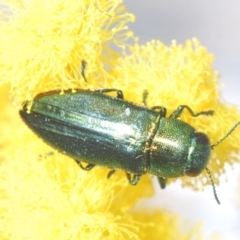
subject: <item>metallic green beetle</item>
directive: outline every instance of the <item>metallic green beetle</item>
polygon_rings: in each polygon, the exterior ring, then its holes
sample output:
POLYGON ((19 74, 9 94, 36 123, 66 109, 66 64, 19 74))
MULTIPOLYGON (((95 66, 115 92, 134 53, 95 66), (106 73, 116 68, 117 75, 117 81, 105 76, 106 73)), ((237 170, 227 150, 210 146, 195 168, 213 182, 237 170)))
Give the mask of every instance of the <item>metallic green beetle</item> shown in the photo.
MULTIPOLYGON (((203 111, 196 114, 188 106, 184 105, 180 106, 166 119, 166 108, 160 106, 149 108, 142 106, 123 100, 123 95, 122 91, 115 89, 102 89, 97 91, 79 90, 75 93, 68 91, 61 95, 59 91, 46 92, 35 97, 31 107, 30 113, 28 113, 28 107, 29 103, 25 102, 23 108, 20 112, 21 117, 30 128, 48 144, 65 154, 75 159, 79 166, 85 170, 89 170, 98 165, 110 168, 109 177, 118 169, 125 171, 129 183, 134 185, 137 184, 143 174, 149 173, 157 176, 160 184, 161 188, 165 187, 167 178, 175 178, 185 175, 193 177, 199 175, 207 165, 210 157, 211 148, 214 147, 227 137, 240 122, 235 125, 216 145, 210 145, 209 139, 206 134, 196 131, 192 126, 178 119, 185 108, 194 117, 201 115, 212 115, 213 111, 203 111), (103 94, 109 92, 116 92, 118 97, 113 97, 103 94), (80 161, 88 162, 87 166, 84 168, 80 161)), ((217 201, 218 201, 215 189, 213 184, 214 195, 217 201)))

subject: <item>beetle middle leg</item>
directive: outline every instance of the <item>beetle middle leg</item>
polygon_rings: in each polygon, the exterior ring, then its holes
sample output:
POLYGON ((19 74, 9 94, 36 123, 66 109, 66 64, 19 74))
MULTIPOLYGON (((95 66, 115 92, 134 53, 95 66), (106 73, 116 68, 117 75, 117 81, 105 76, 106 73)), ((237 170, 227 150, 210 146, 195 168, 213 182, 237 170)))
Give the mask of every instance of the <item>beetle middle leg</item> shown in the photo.
POLYGON ((162 117, 166 117, 167 111, 165 107, 159 106, 155 106, 150 109, 152 109, 158 112, 159 112, 160 116, 162 117))
POLYGON ((180 105, 176 110, 172 112, 172 114, 168 117, 171 118, 179 118, 181 115, 184 109, 187 109, 189 113, 190 113, 192 117, 198 117, 200 115, 213 115, 214 111, 213 110, 203 111, 196 113, 194 113, 192 109, 189 106, 185 105, 180 105))
POLYGON ((80 161, 77 161, 77 163, 83 170, 88 171, 95 167, 95 164, 93 164, 89 163, 88 165, 84 167, 80 161))
POLYGON ((95 90, 95 92, 104 93, 116 92, 117 94, 117 98, 122 99, 124 99, 123 94, 123 92, 121 90, 117 89, 97 89, 99 90, 95 90))
POLYGON ((131 174, 127 172, 126 175, 128 180, 131 185, 136 185, 139 181, 142 175, 136 174, 131 175, 131 174))

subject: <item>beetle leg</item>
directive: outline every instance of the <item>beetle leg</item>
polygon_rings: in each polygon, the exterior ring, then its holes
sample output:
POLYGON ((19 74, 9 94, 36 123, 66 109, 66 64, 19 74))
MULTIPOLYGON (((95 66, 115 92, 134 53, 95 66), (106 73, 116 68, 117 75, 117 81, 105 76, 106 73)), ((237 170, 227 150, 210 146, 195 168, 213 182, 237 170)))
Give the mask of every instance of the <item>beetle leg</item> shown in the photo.
POLYGON ((88 165, 84 167, 80 161, 77 161, 78 164, 83 170, 88 171, 92 169, 94 166, 95 168, 95 164, 93 164, 89 163, 88 165))
POLYGON ((203 111, 202 111, 198 113, 194 113, 192 109, 189 106, 185 105, 181 105, 174 111, 173 111, 169 118, 179 118, 181 115, 184 109, 187 109, 188 111, 191 115, 191 116, 196 117, 200 115, 213 115, 214 111, 213 110, 203 111))
POLYGON ((107 178, 109 178, 114 174, 116 170, 114 169, 113 169, 109 171, 107 175, 107 178))
POLYGON ((81 74, 85 82, 87 83, 87 81, 85 75, 85 71, 87 63, 85 60, 82 60, 81 63, 81 74))
POLYGON ((40 154, 39 157, 40 159, 45 158, 46 158, 55 154, 55 152, 51 151, 52 152, 48 152, 48 153, 44 155, 40 154))
POLYGON ((126 175, 128 180, 131 185, 136 185, 139 181, 142 175, 137 174, 133 174, 133 176, 131 176, 131 174, 127 172, 126 175))
POLYGON ((97 89, 99 90, 95 90, 95 92, 103 93, 116 92, 117 94, 117 98, 122 99, 124 99, 123 94, 123 92, 121 90, 117 89, 97 89))
POLYGON ((145 91, 144 89, 142 99, 142 103, 146 106, 147 106, 146 101, 148 97, 149 93, 146 89, 145 91))
POLYGON ((166 187, 167 179, 168 178, 161 177, 157 177, 159 184, 162 190, 163 189, 166 187))
POLYGON ((166 117, 166 115, 167 111, 165 107, 159 106, 155 106, 150 109, 152 109, 157 111, 157 113, 158 111, 161 117, 166 117))

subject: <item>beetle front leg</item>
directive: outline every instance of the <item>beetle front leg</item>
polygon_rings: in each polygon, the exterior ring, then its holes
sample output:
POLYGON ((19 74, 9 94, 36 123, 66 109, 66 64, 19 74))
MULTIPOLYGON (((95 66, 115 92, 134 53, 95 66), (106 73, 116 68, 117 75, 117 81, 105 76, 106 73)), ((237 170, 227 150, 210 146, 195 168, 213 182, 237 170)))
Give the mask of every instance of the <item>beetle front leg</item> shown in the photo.
POLYGON ((181 105, 174 111, 173 111, 169 118, 179 118, 181 115, 184 109, 187 109, 189 113, 190 113, 192 117, 198 117, 200 115, 213 115, 214 111, 213 110, 203 111, 202 111, 198 113, 194 113, 192 109, 189 106, 185 105, 181 105))
POLYGON ((126 175, 128 180, 131 185, 135 185, 138 184, 139 181, 142 175, 137 174, 133 174, 133 176, 131 176, 131 174, 127 172, 126 175))
POLYGON ((95 164, 90 164, 90 163, 86 166, 84 167, 80 161, 76 161, 81 168, 86 171, 88 171, 95 167, 95 164))
POLYGON ((95 90, 95 92, 104 93, 116 92, 117 94, 117 98, 122 99, 124 99, 123 94, 123 92, 121 90, 117 89, 97 89, 99 90, 95 90))

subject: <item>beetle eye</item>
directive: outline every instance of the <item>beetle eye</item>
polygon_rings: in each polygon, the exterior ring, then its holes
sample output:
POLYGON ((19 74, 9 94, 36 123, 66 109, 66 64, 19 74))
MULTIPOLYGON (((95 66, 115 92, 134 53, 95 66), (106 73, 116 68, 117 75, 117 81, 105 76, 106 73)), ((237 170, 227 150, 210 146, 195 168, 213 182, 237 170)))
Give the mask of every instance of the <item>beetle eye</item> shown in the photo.
POLYGON ((202 171, 204 169, 208 162, 211 148, 207 135, 201 132, 194 132, 192 137, 191 146, 189 149, 188 162, 188 163, 185 167, 184 172, 187 176, 194 177, 198 176, 202 171))
POLYGON ((201 132, 195 132, 194 135, 194 139, 197 145, 198 144, 202 144, 204 145, 209 144, 209 140, 206 134, 205 134, 201 132))
POLYGON ((194 177, 198 176, 201 172, 200 170, 199 172, 199 169, 192 167, 190 168, 186 170, 185 169, 185 173, 187 176, 194 177))

